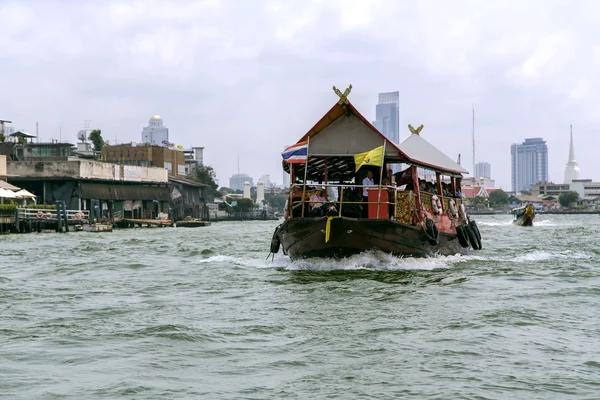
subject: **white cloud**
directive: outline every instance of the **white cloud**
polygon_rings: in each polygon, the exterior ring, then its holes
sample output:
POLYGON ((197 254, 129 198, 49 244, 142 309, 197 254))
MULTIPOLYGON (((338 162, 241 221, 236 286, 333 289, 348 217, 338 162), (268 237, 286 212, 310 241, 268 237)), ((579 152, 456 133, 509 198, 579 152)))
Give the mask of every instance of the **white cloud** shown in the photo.
POLYGON ((600 64, 596 18, 600 5, 562 1, 422 1, 418 2, 329 0, 285 1, 139 1, 79 2, 30 0, 9 2, 0 10, 0 61, 4 69, 0 82, 11 100, 2 111, 20 127, 32 128, 39 119, 43 135, 56 135, 62 125, 64 134, 76 132, 82 119, 93 119, 111 138, 138 141, 141 129, 153 112, 162 114, 175 142, 206 146, 206 158, 216 170, 222 182, 236 171, 236 153, 240 154, 247 172, 257 177, 269 172, 274 179, 281 179, 279 150, 305 133, 336 101, 330 87, 354 84, 351 100, 369 119, 373 119, 377 91, 400 90, 401 94, 401 124, 425 123, 424 134, 454 157, 462 152, 464 165, 470 166, 471 103, 477 107, 478 159, 491 162, 495 176, 505 189, 510 186, 510 144, 532 136, 546 136, 551 146, 551 176, 561 177, 566 155, 562 143, 570 122, 577 127, 578 160, 584 173, 595 170, 586 132, 595 132, 600 118, 596 110, 600 83, 596 73, 600 64))

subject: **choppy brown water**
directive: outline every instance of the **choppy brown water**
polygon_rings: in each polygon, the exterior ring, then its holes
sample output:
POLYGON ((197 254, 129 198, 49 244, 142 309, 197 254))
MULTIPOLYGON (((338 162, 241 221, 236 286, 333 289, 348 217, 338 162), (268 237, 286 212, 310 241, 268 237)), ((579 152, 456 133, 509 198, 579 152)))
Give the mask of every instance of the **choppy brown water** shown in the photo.
POLYGON ((600 276, 599 217, 540 215, 534 228, 514 227, 508 216, 478 217, 485 249, 472 255, 423 259, 400 259, 373 252, 341 261, 315 260, 292 263, 279 253, 274 262, 265 260, 275 222, 218 223, 206 228, 185 229, 129 230, 103 234, 82 233, 0 236, 0 397, 23 399, 55 398, 90 399, 127 398, 242 398, 246 399, 293 398, 525 398, 530 399, 597 398, 600 391, 600 276))

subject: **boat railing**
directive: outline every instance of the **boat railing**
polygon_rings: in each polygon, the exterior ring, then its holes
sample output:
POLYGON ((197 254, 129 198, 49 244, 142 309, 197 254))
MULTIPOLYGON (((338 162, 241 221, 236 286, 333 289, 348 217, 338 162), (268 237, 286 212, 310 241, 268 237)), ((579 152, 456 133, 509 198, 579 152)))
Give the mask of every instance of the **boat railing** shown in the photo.
MULTIPOLYGON (((388 218, 398 218, 399 211, 406 223, 412 220, 412 216, 416 209, 415 198, 417 193, 409 189, 402 189, 398 186, 392 185, 367 185, 330 183, 331 184, 323 184, 314 183, 310 184, 292 184, 288 201, 290 205, 290 216, 297 214, 292 211, 301 207, 300 217, 310 217, 310 203, 310 197, 320 188, 337 188, 337 199, 330 199, 326 196, 325 204, 334 205, 338 216, 342 216, 345 206, 359 205, 367 208, 371 204, 377 204, 376 216, 380 215, 381 207, 390 207, 388 218), (362 191, 366 188, 370 190, 380 190, 380 193, 388 191, 387 199, 383 196, 376 196, 376 200, 364 199, 362 191), (294 196, 295 187, 299 190, 299 196, 294 196), (349 198, 345 195, 349 190, 353 193, 349 198), (407 214, 403 212, 404 208, 409 209, 407 214)), ((457 209, 463 201, 459 196, 438 195, 428 191, 420 191, 421 207, 431 208, 432 196, 437 195, 441 202, 442 211, 446 213, 449 209, 449 202, 452 198, 457 209)), ((326 213, 331 215, 330 209, 326 213)))
POLYGON ((335 188, 338 192, 338 199, 327 199, 325 203, 337 206, 336 209, 338 216, 342 216, 344 205, 363 205, 378 204, 377 216, 379 213, 379 207, 385 207, 394 206, 393 214, 388 217, 395 217, 397 204, 395 195, 390 198, 389 193, 391 192, 395 193, 399 188, 391 185, 369 185, 343 184, 295 184, 291 186, 290 196, 291 200, 290 203, 290 211, 300 206, 302 207, 302 217, 305 217, 306 207, 310 208, 311 203, 310 198, 319 188, 335 188), (379 194, 387 190, 388 192, 387 200, 383 200, 381 195, 377 195, 377 201, 363 200, 362 192, 365 188, 368 190, 379 190, 379 194), (301 200, 294 201, 294 195, 293 197, 294 188, 299 188, 301 193, 301 200), (352 198, 348 199, 343 193, 353 192, 352 198))

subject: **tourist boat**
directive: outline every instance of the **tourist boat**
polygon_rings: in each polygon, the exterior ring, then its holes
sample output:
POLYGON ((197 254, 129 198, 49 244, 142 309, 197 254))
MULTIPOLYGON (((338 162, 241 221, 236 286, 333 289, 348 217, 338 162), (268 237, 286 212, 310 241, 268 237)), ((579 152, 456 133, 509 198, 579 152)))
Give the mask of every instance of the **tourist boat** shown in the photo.
POLYGON ((467 252, 468 248, 481 249, 481 236, 475 221, 468 216, 460 194, 461 179, 467 171, 420 136, 423 125, 415 129, 409 124, 411 135, 400 145, 391 142, 360 114, 347 98, 352 86, 343 93, 333 87, 340 100, 297 142, 282 153, 284 170, 290 174, 290 192, 286 207, 286 219, 276 229, 271 240, 271 252, 276 254, 281 246, 284 253, 292 259, 315 257, 341 258, 366 251, 375 250, 405 256, 450 255, 467 252), (320 206, 310 200, 319 188, 335 192, 320 206), (363 177, 372 175, 376 182, 363 181, 363 177), (388 167, 396 168, 398 172, 391 175, 388 167), (383 184, 386 178, 394 180, 393 184, 383 184))
POLYGON ((533 221, 535 217, 535 209, 532 204, 528 204, 528 205, 521 207, 513 209, 512 212, 515 216, 515 218, 512 222, 516 225, 521 226, 533 226, 533 221))

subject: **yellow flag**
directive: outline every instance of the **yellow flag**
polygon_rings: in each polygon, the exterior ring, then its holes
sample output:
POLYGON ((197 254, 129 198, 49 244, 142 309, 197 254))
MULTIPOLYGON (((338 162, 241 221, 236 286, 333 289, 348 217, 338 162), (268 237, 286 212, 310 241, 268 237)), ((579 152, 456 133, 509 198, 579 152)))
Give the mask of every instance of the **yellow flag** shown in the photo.
POLYGON ((354 155, 354 158, 356 166, 356 171, 360 170, 360 167, 364 165, 371 166, 377 166, 381 167, 383 164, 383 154, 384 146, 380 146, 370 151, 354 155))

